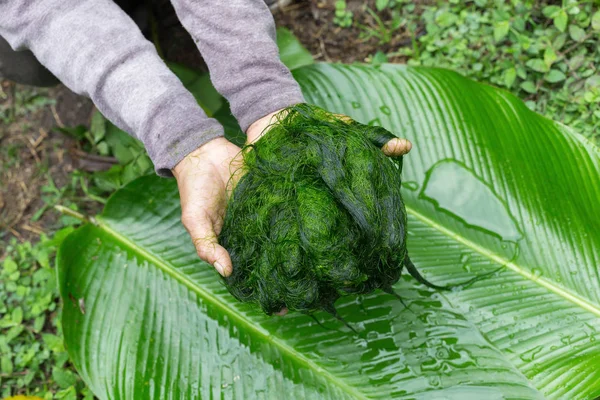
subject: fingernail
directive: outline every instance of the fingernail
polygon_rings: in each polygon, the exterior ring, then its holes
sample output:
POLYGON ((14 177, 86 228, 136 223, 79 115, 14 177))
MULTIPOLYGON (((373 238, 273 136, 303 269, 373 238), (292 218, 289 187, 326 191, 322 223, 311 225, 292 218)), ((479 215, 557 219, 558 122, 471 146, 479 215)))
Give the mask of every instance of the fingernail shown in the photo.
POLYGON ((214 265, 215 269, 223 276, 224 276, 224 268, 219 262, 215 262, 214 265))

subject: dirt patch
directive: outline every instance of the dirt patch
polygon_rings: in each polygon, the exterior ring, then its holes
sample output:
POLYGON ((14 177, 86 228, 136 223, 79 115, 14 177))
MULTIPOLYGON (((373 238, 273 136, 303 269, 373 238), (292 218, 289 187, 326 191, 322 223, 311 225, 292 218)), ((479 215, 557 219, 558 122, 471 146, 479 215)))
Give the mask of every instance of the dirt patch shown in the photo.
MULTIPOLYGON (((375 1, 347 0, 347 9, 354 13, 354 21, 352 26, 348 28, 342 28, 334 24, 335 10, 335 0, 300 0, 276 12, 275 17, 278 26, 284 26, 291 30, 319 61, 352 63, 357 62, 364 62, 378 51, 385 53, 395 52, 402 47, 411 46, 414 38, 420 36, 424 31, 424 26, 418 26, 411 30, 406 26, 402 26, 390 34, 391 40, 383 44, 379 38, 367 36, 365 27, 378 29, 378 22, 366 9, 375 10, 375 1)), ((415 12, 421 12, 422 7, 433 1, 415 1, 416 7, 415 12)), ((390 10, 377 13, 383 21, 391 20, 390 10)), ((403 63, 406 58, 399 56, 389 58, 389 62, 403 63)))
POLYGON ((35 239, 42 233, 50 233, 56 225, 58 214, 51 209, 39 215, 39 210, 46 205, 42 197, 42 192, 54 186, 60 188, 67 184, 74 167, 71 151, 79 146, 74 139, 53 130, 54 126, 76 126, 80 124, 88 125, 93 106, 89 100, 73 93, 62 85, 52 88, 34 88, 1 81, 3 95, 0 104, 5 119, 0 128, 0 254, 12 236, 22 241, 35 239))

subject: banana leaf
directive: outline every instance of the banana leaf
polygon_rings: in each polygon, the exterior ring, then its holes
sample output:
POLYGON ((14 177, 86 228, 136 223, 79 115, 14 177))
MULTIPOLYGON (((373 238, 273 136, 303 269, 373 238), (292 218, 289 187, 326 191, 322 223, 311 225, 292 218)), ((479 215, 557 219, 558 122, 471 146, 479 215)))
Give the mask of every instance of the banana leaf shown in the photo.
POLYGON ((62 319, 66 345, 77 370, 99 399, 535 399, 592 399, 600 395, 600 152, 594 145, 568 128, 537 115, 509 93, 444 70, 385 65, 379 66, 312 64, 293 71, 309 102, 373 125, 381 125, 415 144, 404 165, 404 192, 408 215, 408 247, 411 258, 427 279, 439 285, 452 285, 487 273, 483 279, 468 287, 450 292, 432 291, 406 276, 394 287, 408 307, 383 292, 342 298, 336 304, 340 316, 355 327, 357 334, 327 314, 306 315, 291 313, 283 317, 268 317, 251 305, 239 303, 229 295, 212 267, 198 260, 191 242, 181 223, 176 182, 151 176, 136 180, 112 196, 103 213, 65 239, 58 256, 58 278, 64 305, 62 319))

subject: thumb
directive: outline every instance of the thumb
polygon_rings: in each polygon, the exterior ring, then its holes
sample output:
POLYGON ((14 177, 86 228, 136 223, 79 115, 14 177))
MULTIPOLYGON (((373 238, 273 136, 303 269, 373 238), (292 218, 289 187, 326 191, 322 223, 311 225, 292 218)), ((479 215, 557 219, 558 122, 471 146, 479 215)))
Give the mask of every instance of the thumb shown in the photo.
POLYGON ((400 138, 395 138, 388 141, 382 148, 382 150, 386 156, 392 156, 396 157, 401 156, 408 153, 412 148, 412 143, 406 139, 400 138))
POLYGON ((208 216, 194 216, 188 217, 184 215, 182 218, 182 222, 190 234, 198 255, 201 259, 212 265, 223 277, 228 277, 232 271, 232 265, 230 257, 226 249, 219 244, 213 223, 208 216))

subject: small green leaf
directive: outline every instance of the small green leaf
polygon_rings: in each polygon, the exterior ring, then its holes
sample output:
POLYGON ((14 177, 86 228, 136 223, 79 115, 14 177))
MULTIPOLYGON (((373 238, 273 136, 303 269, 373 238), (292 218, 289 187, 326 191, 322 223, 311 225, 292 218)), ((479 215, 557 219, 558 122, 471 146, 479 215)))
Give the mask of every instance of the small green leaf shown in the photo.
POLYGON ((378 50, 375 55, 373 55, 371 62, 374 65, 380 65, 388 62, 388 58, 387 55, 383 52, 379 50, 378 50))
POLYGON ((3 373, 8 375, 12 374, 13 370, 13 364, 9 355, 3 355, 1 358, 0 365, 0 369, 3 373))
POLYGON ((64 351, 64 347, 62 339, 56 335, 50 334, 44 333, 46 334, 42 334, 42 339, 44 343, 50 351, 55 352, 60 352, 64 351))
POLYGON ((588 68, 581 73, 581 77, 586 78, 591 76, 595 73, 595 69, 592 68, 588 68))
POLYGON ((84 397, 83 396, 83 400, 94 400, 95 398, 93 394, 90 390, 90 389, 86 387, 86 388, 83 389, 81 393, 84 397))
POLYGON ((504 76, 504 85, 509 88, 511 88, 516 78, 517 74, 517 72, 515 68, 510 68, 505 71, 504 76))
POLYGON ((105 137, 106 131, 106 120, 102 114, 97 110, 93 115, 91 120, 90 129, 93 139, 95 144, 101 141, 105 137))
POLYGON ((566 29, 568 21, 568 17, 567 13, 563 10, 560 10, 554 18, 553 21, 554 21, 554 25, 563 33, 566 29))
POLYGON ((555 52, 552 47, 547 47, 544 52, 544 60, 545 64, 549 67, 557 60, 557 56, 555 52))
POLYGON ((85 139, 87 131, 86 127, 82 125, 73 128, 67 127, 61 128, 57 128, 58 131, 75 138, 79 140, 81 140, 85 139))
POLYGON ((567 38, 567 35, 563 33, 561 34, 559 34, 554 40, 552 44, 552 46, 555 50, 559 50, 563 47, 566 42, 567 38))
POLYGON ((8 275, 13 273, 13 272, 17 271, 18 267, 17 263, 12 259, 12 258, 8 257, 4 260, 3 264, 3 268, 4 272, 8 275))
POLYGON ((24 329, 24 325, 16 325, 18 326, 14 326, 8 330, 4 337, 6 341, 6 343, 10 343, 10 341, 17 337, 22 333, 24 329))
POLYGON ((537 72, 541 72, 543 73, 548 71, 549 69, 548 65, 541 59, 537 58, 535 59, 530 59, 530 60, 526 62, 526 66, 531 69, 537 72))
POLYGON ((583 54, 579 54, 568 60, 569 69, 574 71, 578 69, 582 66, 585 61, 585 57, 583 54))
POLYGON ((69 386, 69 387, 56 393, 55 398, 55 399, 60 400, 77 400, 77 394, 76 390, 74 386, 69 386))
POLYGON ((585 87, 588 88, 594 88, 599 89, 600 87, 600 75, 594 75, 589 77, 588 77, 585 82, 585 87))
POLYGON ((535 84, 533 82, 529 81, 524 81, 526 82, 521 83, 520 87, 525 91, 531 94, 535 93, 537 92, 537 88, 535 84))
POLYGON ((593 92, 589 91, 584 93, 584 100, 588 103, 595 103, 597 100, 597 95, 593 92))
POLYGON ((578 42, 580 42, 584 40, 586 35, 585 36, 585 32, 583 29, 576 25, 573 24, 569 26, 569 33, 572 39, 578 42))
POLYGON ((516 65, 515 67, 517 74, 518 77, 524 80, 527 78, 527 73, 526 68, 522 65, 516 65))
POLYGON ((381 11, 385 9, 388 5, 390 0, 376 0, 376 7, 378 11, 381 11))
POLYGON ((494 29, 494 40, 498 42, 506 37, 510 29, 510 22, 508 21, 500 21, 495 24, 494 29))
POLYGON ((17 307, 12 311, 11 316, 12 321, 16 324, 21 324, 21 323, 23 320, 23 311, 21 307, 17 307))
POLYGON ((532 111, 535 111, 536 109, 536 103, 534 101, 530 100, 529 101, 525 101, 525 105, 532 111))
POLYGON ((549 72, 545 78, 546 81, 550 83, 556 83, 565 80, 566 76, 563 72, 559 70, 554 69, 549 72))
POLYGON ((543 15, 549 18, 554 18, 561 10, 561 8, 557 6, 553 5, 549 6, 547 6, 542 9, 542 11, 543 15))
POLYGON ((35 318, 34 323, 33 329, 35 332, 39 332, 43 329, 45 321, 45 315, 42 315, 35 318))
POLYGON ((518 38, 518 40, 521 46, 524 50, 528 50, 530 48, 531 44, 531 39, 525 35, 519 35, 518 38))
POLYGON ((77 381, 76 377, 73 372, 59 368, 53 368, 52 375, 53 379, 61 389, 65 389, 75 384, 77 381))
POLYGON ((108 156, 110 152, 109 146, 108 145, 106 141, 101 141, 103 142, 98 143, 96 147, 101 156, 108 156))
POLYGON ((596 11, 593 15, 591 19, 591 25, 594 30, 600 30, 600 11, 596 11))
POLYGON ((440 14, 436 17, 436 22, 442 27, 448 27, 453 25, 458 21, 458 17, 456 14, 449 12, 445 11, 440 14))

